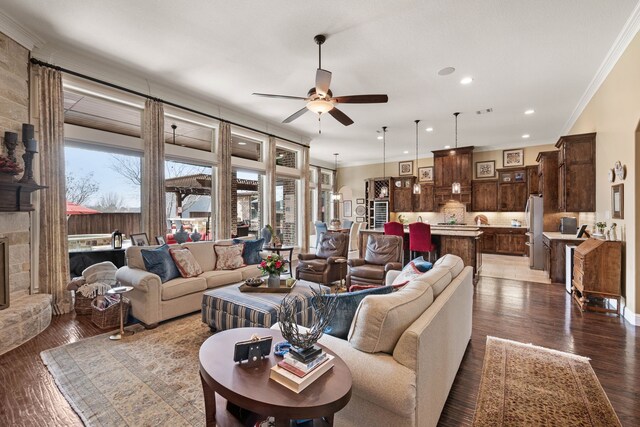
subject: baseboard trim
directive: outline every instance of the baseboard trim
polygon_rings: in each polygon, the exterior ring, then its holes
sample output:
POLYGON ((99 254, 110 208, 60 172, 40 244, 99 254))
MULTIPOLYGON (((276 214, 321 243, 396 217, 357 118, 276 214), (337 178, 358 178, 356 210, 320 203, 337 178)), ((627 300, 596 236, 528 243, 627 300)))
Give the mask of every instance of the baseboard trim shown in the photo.
POLYGON ((640 314, 637 314, 630 309, 627 305, 623 303, 621 306, 622 311, 624 314, 623 316, 625 320, 626 320, 631 324, 635 326, 639 326, 640 324, 640 314))

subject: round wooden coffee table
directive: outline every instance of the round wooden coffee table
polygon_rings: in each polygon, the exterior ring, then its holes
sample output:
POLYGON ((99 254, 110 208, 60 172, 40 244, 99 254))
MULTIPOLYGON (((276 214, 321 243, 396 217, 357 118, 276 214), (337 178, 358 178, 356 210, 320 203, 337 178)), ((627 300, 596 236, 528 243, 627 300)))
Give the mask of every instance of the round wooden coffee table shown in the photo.
POLYGON ((351 398, 352 378, 349 369, 341 359, 324 346, 324 350, 335 356, 334 367, 298 394, 269 378, 271 367, 283 359, 274 355, 272 350, 269 356, 255 367, 247 367, 244 361, 241 366, 233 361, 234 346, 236 342, 248 340, 254 333, 260 337, 273 336, 273 345, 284 340, 280 331, 263 328, 238 328, 219 332, 205 341, 199 351, 200 371, 204 394, 207 426, 216 426, 216 411, 215 392, 234 405, 262 416, 274 416, 276 421, 276 426, 290 426, 290 420, 317 418, 324 418, 329 425, 333 425, 333 415, 347 404, 351 398))

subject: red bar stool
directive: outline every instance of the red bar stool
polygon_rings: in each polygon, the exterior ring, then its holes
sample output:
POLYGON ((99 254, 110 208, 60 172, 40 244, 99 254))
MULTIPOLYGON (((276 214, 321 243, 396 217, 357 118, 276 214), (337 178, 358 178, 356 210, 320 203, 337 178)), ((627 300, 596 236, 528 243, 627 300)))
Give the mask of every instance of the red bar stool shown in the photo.
POLYGON ((403 240, 403 254, 402 261, 403 267, 405 264, 405 253, 409 248, 409 241, 405 238, 404 225, 398 222, 388 222, 384 224, 384 235, 393 235, 401 237, 403 240))
POLYGON ((429 256, 429 261, 431 261, 431 252, 436 250, 436 246, 432 242, 430 226, 431 225, 420 222, 417 222, 409 224, 409 243, 412 259, 414 258, 416 252, 428 252, 429 256))

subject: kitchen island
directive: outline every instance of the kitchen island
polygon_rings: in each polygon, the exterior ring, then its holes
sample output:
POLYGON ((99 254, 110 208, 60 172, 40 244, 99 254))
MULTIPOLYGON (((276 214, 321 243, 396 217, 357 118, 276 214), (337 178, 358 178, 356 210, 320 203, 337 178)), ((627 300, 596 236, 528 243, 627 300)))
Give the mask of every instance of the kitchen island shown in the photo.
MULTIPOLYGON (((453 254, 461 257, 466 266, 472 266, 474 270, 474 284, 477 283, 482 265, 481 243, 482 229, 474 225, 431 225, 432 242, 436 245, 439 258, 446 254, 453 254)), ((359 256, 363 259, 366 248, 367 239, 370 234, 384 234, 383 228, 361 230, 359 234, 359 256)), ((409 229, 405 226, 405 239, 409 240, 409 229)))

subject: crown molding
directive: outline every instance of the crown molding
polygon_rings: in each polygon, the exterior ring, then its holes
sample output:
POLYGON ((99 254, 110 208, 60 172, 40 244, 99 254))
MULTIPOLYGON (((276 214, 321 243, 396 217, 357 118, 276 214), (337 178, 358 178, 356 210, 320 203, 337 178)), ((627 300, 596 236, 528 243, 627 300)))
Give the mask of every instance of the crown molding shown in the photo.
POLYGON ((5 14, 4 12, 0 11, 0 31, 30 51, 32 51, 35 47, 43 45, 45 42, 42 38, 13 19, 5 14))
POLYGON ((639 2, 626 22, 596 73, 594 77, 583 94, 574 110, 562 129, 561 135, 565 135, 569 132, 590 101, 616 64, 640 29, 640 2, 639 2))

